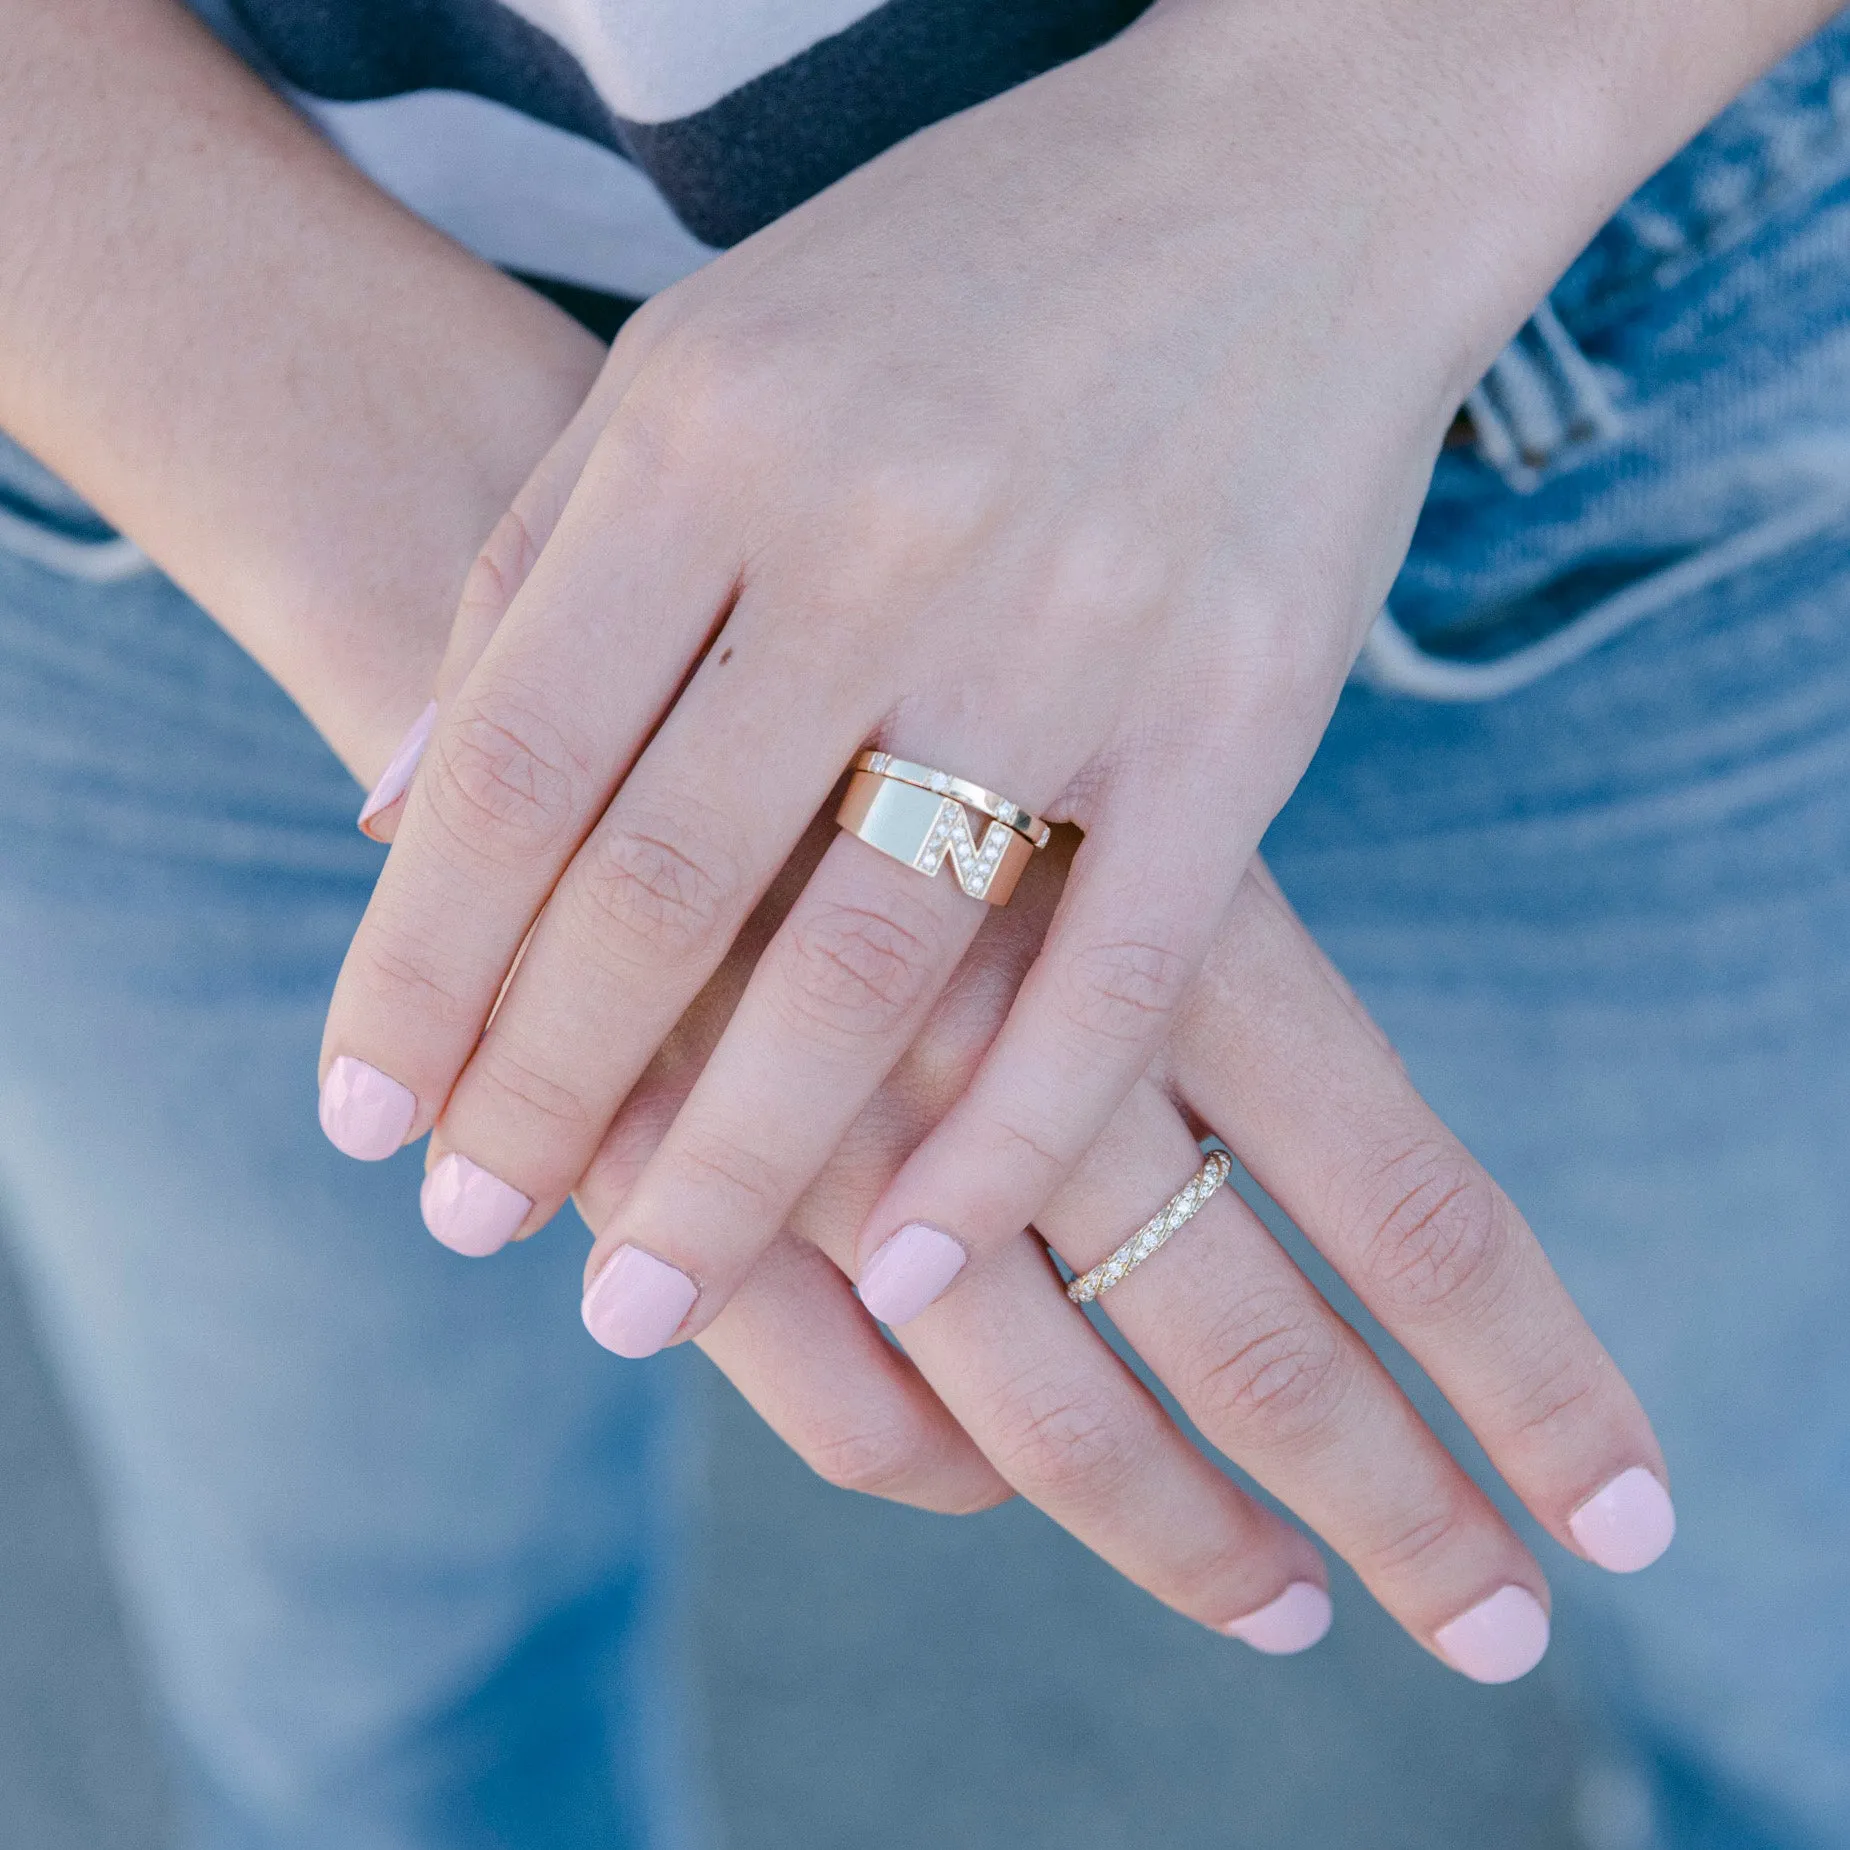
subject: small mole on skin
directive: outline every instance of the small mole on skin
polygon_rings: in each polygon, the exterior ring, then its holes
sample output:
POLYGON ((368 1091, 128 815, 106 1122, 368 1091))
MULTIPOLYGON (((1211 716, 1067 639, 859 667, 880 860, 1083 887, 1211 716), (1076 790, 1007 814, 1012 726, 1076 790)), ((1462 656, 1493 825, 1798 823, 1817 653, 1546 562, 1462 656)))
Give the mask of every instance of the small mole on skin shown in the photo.
POLYGON ((722 653, 719 659, 719 665, 724 665, 732 659, 733 649, 729 646, 722 653))

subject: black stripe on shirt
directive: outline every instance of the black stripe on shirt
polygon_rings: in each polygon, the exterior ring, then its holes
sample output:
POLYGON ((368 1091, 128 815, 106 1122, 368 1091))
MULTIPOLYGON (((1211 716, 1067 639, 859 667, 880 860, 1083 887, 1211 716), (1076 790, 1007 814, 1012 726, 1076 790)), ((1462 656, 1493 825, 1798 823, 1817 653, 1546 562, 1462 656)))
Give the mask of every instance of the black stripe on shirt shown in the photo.
POLYGON ((477 94, 625 154, 646 169, 687 229, 709 244, 724 246, 742 239, 917 129, 1004 91, 1107 40, 1143 11, 1149 0, 888 0, 859 20, 686 118, 639 124, 614 115, 565 46, 493 0, 232 0, 251 34, 288 81, 317 97, 355 102, 429 88, 477 94))

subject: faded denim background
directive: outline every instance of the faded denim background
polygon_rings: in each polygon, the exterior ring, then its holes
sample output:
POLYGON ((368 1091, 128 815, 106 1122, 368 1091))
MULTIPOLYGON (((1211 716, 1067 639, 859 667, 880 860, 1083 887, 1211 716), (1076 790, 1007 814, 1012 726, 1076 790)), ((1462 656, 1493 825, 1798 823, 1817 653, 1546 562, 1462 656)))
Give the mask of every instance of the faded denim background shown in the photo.
MULTIPOLYGON (((711 1478, 701 1530, 700 1647, 726 1840, 736 1850, 1387 1850, 1570 1850, 1570 1780, 1583 1758, 1546 1675, 1503 1690, 1480 1690, 1428 1663, 1352 1588, 1331 1638, 1301 1661, 1266 1663, 1173 1617, 1102 1569, 1043 1520, 1018 1507, 966 1522, 927 1517, 836 1492, 812 1479, 702 1362, 712 1432, 711 1478)), ((93 1512, 10 1273, 0 1271, 0 1843, 12 1850, 167 1850, 160 1772, 93 1529, 93 1512)), ((1624 1829, 1624 1796, 1599 1811, 1624 1829)), ((1638 1850, 1608 1835, 1593 1850, 1638 1850)))

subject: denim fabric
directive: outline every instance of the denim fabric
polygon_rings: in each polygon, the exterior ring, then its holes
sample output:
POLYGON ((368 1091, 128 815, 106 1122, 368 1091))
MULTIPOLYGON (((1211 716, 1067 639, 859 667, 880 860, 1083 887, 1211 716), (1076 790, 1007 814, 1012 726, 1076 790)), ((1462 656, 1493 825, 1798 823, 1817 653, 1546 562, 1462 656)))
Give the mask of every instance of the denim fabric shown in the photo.
POLYGON ((1682 1523, 1673 1551, 1639 1579, 1616 1581, 1554 1556, 1560 1643, 1602 1683, 1658 1784, 1659 1841, 1678 1850, 1850 1843, 1850 1122, 1850 25, 1837 26, 1721 122, 1625 213, 1555 292, 1560 322, 1605 383, 1617 419, 1605 438, 1566 446, 1520 483, 1464 449, 1443 458, 1392 608, 1432 661, 1498 666, 1592 624, 1599 645, 1503 698, 1418 700, 1390 687, 1354 686, 1266 847, 1282 884, 1389 1031, 1434 1103, 1511 1190, 1660 1426, 1682 1523))
MULTIPOLYGON (((1482 448, 1446 453, 1383 633, 1267 849, 1306 918, 1391 1031, 1427 1093, 1512 1190, 1661 1425, 1683 1525, 1671 1555, 1638 1580, 1614 1581, 1555 1555, 1559 1647, 1585 1660, 1654 1787, 1658 1850, 1842 1850, 1850 1835, 1850 1378, 1841 1343, 1850 1287, 1850 221, 1850 25, 1836 25, 1726 115, 1603 231, 1473 404, 1482 448)), ((197 1848, 403 1850, 692 1842, 699 1828, 683 1802, 672 1643, 679 1432, 674 1358, 623 1370, 569 1335, 580 1250, 566 1227, 482 1267, 459 1263, 416 1232, 416 1157, 366 1169, 334 1156, 313 1127, 312 1072, 322 1004, 379 860, 350 826, 357 793, 281 696, 173 589, 123 555, 24 460, 1 452, 0 689, 0 1164, 9 1217, 97 1461, 118 1556, 190 1781, 197 1848)))
MULTIPOLYGON (((194 1850, 686 1850, 701 1843, 679 1710, 684 1356, 623 1368, 574 1333, 584 1231, 569 1219, 489 1266, 456 1260, 420 1229, 417 1153, 366 1166, 335 1154, 315 1125, 314 1068, 327 995, 383 854, 356 833, 353 783, 276 688, 164 578, 88 583, 0 554, 0 1205, 91 1449, 127 1599, 166 1704, 194 1850)), ((100 544, 12 453, 0 458, 1 497, 41 506, 46 533, 100 544)))

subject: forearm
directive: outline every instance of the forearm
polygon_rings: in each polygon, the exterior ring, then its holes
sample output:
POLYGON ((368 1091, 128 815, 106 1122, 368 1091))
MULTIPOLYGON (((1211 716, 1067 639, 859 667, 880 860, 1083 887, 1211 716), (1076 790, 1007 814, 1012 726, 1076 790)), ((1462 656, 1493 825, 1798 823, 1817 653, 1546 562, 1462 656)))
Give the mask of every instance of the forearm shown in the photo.
POLYGON ((361 777, 373 775, 427 694, 472 552, 583 396, 602 357, 598 344, 549 304, 431 231, 376 190, 169 0, 0 0, 0 329, 0 424, 75 485, 228 628, 301 704, 361 777))
POLYGON ((1158 0, 1119 45, 1142 39, 1143 107, 1181 121, 1198 105, 1208 147, 1224 146, 1229 159, 1216 177, 1245 223, 1255 218, 1255 198, 1323 231, 1376 279, 1392 277, 1413 325, 1439 327, 1458 345, 1453 359, 1466 388, 1623 199, 1755 80, 1842 9, 1843 0, 1360 0, 1158 0))

